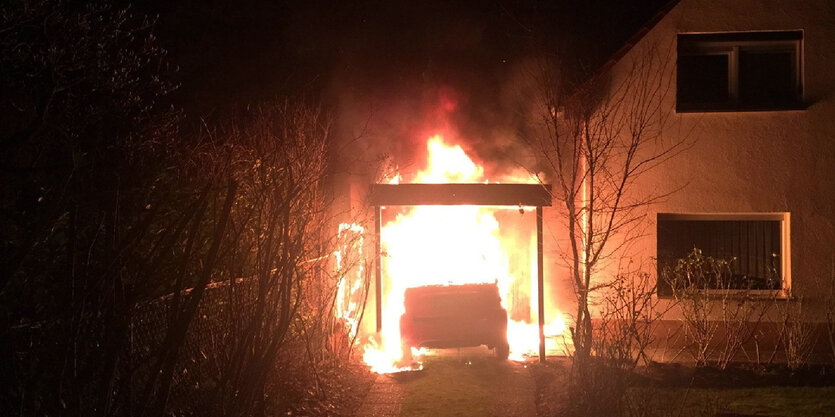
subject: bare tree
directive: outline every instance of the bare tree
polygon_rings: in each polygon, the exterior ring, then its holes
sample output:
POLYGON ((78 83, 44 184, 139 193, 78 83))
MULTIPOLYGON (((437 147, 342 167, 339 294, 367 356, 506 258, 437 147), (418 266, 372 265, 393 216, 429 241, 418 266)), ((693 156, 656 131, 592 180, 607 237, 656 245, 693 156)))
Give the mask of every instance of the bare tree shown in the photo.
POLYGON ((592 352, 594 339, 591 308, 596 293, 610 287, 613 276, 605 277, 604 270, 610 261, 626 255, 626 250, 640 233, 646 207, 668 194, 664 192, 638 192, 634 186, 639 178, 683 149, 686 141, 681 137, 671 139, 663 134, 670 112, 664 105, 672 84, 667 73, 670 49, 649 48, 631 54, 631 61, 620 63, 625 67, 626 77, 614 80, 602 75, 594 78, 577 88, 573 88, 560 76, 558 63, 545 59, 536 73, 538 87, 542 96, 541 128, 527 139, 553 175, 554 197, 563 205, 568 237, 568 249, 565 257, 570 273, 577 304, 571 333, 575 348, 575 364, 583 364, 592 352))

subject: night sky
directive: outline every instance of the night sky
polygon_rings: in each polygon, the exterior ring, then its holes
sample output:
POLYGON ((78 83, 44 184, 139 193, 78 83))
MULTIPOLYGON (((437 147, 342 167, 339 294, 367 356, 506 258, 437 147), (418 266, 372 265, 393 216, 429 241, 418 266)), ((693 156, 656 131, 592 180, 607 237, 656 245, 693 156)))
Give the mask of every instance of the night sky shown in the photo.
POLYGON ((620 1, 568 1, 540 2, 525 0, 387 2, 379 1, 340 2, 200 1, 168 2, 153 0, 134 5, 141 12, 159 16, 155 28, 162 46, 168 50, 171 62, 180 68, 175 77, 181 85, 173 98, 191 120, 210 119, 231 109, 286 95, 302 95, 320 100, 337 116, 338 137, 347 138, 362 136, 379 145, 366 151, 368 161, 379 157, 379 153, 394 154, 403 166, 429 134, 455 131, 456 141, 472 143, 481 159, 490 160, 508 154, 515 140, 520 102, 526 95, 519 85, 532 58, 555 53, 577 80, 598 67, 668 0, 620 1))
POLYGON ((304 90, 327 94, 336 87, 409 92, 409 88, 445 85, 453 87, 465 94, 475 94, 500 82, 514 63, 528 55, 547 49, 562 48, 569 60, 592 69, 604 60, 667 0, 620 1, 559 1, 549 2, 498 0, 479 2, 452 1, 388 2, 363 1, 357 2, 274 2, 261 0, 164 2, 155 0, 140 2, 134 6, 138 11, 158 16, 156 32, 162 45, 168 50, 171 61, 179 66, 180 99, 186 108, 204 112, 231 104, 269 99, 279 94, 304 90))

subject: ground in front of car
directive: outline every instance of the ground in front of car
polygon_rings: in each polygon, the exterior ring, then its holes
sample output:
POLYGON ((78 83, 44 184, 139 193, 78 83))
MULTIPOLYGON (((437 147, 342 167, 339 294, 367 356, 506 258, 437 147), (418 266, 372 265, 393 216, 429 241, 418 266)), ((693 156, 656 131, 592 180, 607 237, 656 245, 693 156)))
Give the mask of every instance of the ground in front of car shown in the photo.
POLYGON ((459 417, 480 416, 535 417, 535 384, 526 364, 497 359, 484 347, 439 350, 437 355, 427 357, 424 363, 424 370, 378 376, 356 416, 361 417, 386 417, 390 416, 411 417, 435 417, 454 416, 459 417))

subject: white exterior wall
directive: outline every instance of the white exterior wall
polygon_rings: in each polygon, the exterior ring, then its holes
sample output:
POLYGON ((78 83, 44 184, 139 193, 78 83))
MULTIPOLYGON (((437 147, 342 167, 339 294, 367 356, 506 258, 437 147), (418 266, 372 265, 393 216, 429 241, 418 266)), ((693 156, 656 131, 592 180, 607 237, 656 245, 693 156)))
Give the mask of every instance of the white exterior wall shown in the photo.
POLYGON ((693 146, 668 163, 648 173, 636 186, 636 190, 671 190, 684 187, 650 209, 647 235, 640 243, 639 257, 656 257, 656 213, 745 213, 790 212, 790 276, 792 292, 804 295, 804 304, 819 312, 822 306, 815 279, 828 280, 835 264, 835 2, 828 0, 781 1, 777 0, 682 0, 629 52, 611 68, 610 75, 615 83, 627 75, 632 61, 653 46, 666 53, 667 64, 662 82, 673 80, 662 107, 669 115, 665 136, 672 140, 684 136, 693 146), (804 110, 740 112, 676 113, 675 106, 676 37, 677 33, 773 30, 802 30, 804 110))

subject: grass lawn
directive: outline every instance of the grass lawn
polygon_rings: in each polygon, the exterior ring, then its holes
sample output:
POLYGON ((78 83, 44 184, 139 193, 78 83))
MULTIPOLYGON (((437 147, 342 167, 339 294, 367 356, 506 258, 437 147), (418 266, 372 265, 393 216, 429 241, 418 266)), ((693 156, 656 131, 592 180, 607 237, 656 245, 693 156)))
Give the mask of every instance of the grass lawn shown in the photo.
POLYGON ((711 405, 728 412, 750 415, 760 415, 776 417, 803 416, 835 416, 835 387, 798 387, 770 386, 772 387, 707 389, 703 388, 680 389, 662 389, 654 388, 633 390, 633 395, 643 399, 648 395, 662 398, 655 406, 662 409, 674 410, 681 409, 681 415, 703 415, 703 411, 711 405))
MULTIPOLYGON (((540 397, 540 412, 551 413, 557 412, 559 404, 571 400, 563 395, 566 389, 565 378, 569 364, 554 360, 545 366, 536 365, 531 369, 522 369, 520 365, 495 360, 491 357, 467 356, 429 356, 425 362, 423 371, 397 375, 396 378, 404 393, 400 417, 431 417, 504 416, 511 415, 508 410, 522 409, 513 404, 497 409, 506 398, 523 397, 535 388, 524 380, 536 379, 539 394, 545 388, 549 393, 540 397), (536 378, 529 378, 532 369, 536 378)), ((657 386, 634 387, 629 392, 633 412, 624 415, 698 417, 713 416, 717 410, 747 415, 780 416, 835 416, 835 386, 809 387, 787 386, 770 386, 750 388, 673 388, 662 384, 657 386)), ((512 415, 534 415, 530 411, 512 415)))
POLYGON ((457 361, 452 358, 439 357, 427 359, 422 375, 407 383, 406 388, 406 395, 403 401, 401 415, 410 417, 490 415, 492 411, 492 386, 496 371, 495 366, 485 366, 479 362, 486 359, 495 362, 493 358, 480 358, 476 360, 476 366, 470 365, 463 361, 457 361))
MULTIPOLYGON (((416 373, 406 373, 400 376, 400 385, 405 390, 400 417, 506 416, 508 411, 502 411, 508 396, 520 396, 514 390, 522 390, 529 395, 530 413, 533 417, 533 384, 526 369, 521 369, 521 366, 487 356, 460 357, 451 356, 428 357, 424 363, 424 370, 416 373), (523 385, 525 378, 521 375, 527 376, 528 386, 523 385)), ((513 407, 521 412, 524 407, 513 407)))
MULTIPOLYGON (((707 372, 700 375, 704 378, 697 387, 687 387, 694 374, 692 368, 671 366, 672 372, 643 381, 628 390, 623 407, 623 416, 660 417, 712 417, 719 411, 744 415, 756 415, 777 417, 800 416, 835 416, 835 385, 828 380, 811 378, 807 383, 816 383, 816 386, 783 385, 779 382, 768 384, 765 379, 740 373, 707 372)), ((541 415, 561 415, 571 400, 568 390, 568 376, 571 361, 549 360, 547 364, 532 366, 537 386, 537 405, 541 415)), ((783 382, 788 383, 802 384, 805 379, 783 382)))
POLYGON ((772 416, 835 416, 835 387, 764 387, 758 388, 715 390, 729 411, 740 413, 757 414, 772 416))

